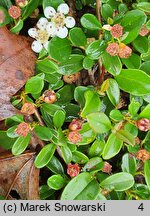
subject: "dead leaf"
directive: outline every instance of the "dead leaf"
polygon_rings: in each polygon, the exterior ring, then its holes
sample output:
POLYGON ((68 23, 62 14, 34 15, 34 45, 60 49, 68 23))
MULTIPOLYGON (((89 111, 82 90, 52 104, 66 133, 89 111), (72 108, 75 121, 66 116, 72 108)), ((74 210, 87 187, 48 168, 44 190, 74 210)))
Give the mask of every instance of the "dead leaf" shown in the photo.
POLYGON ((39 169, 35 168, 34 163, 35 153, 31 152, 25 152, 25 153, 18 156, 14 156, 10 153, 6 153, 0 154, 0 195, 6 198, 7 199, 14 199, 17 195, 19 199, 26 200, 30 200, 39 199, 38 191, 39 189, 39 169))
POLYGON ((30 43, 28 39, 26 37, 13 34, 5 27, 1 27, 3 28, 0 28, 0 120, 2 120, 14 115, 18 112, 10 103, 10 99, 25 83, 34 73, 35 64, 35 60, 36 58, 30 47, 30 43))

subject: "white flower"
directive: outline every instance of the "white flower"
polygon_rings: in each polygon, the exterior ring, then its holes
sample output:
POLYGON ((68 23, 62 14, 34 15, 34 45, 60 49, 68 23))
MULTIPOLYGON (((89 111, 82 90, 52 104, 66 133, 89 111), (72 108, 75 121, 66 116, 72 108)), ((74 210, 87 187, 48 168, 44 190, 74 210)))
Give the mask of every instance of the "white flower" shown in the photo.
POLYGON ((28 31, 29 36, 35 39, 32 44, 31 47, 34 52, 38 53, 44 48, 42 47, 47 48, 48 41, 50 36, 52 36, 48 33, 47 29, 48 21, 46 18, 42 17, 42 19, 41 17, 37 23, 37 28, 30 28, 28 31))
POLYGON ((75 26, 75 20, 74 18, 69 16, 65 17, 69 12, 69 8, 67 4, 63 3, 64 4, 60 4, 57 9, 57 13, 56 11, 53 7, 49 6, 44 9, 44 14, 46 18, 50 19, 50 21, 47 25, 46 29, 49 35, 50 34, 52 37, 57 36, 63 38, 67 37, 68 33, 68 29, 66 28, 71 28, 75 26))

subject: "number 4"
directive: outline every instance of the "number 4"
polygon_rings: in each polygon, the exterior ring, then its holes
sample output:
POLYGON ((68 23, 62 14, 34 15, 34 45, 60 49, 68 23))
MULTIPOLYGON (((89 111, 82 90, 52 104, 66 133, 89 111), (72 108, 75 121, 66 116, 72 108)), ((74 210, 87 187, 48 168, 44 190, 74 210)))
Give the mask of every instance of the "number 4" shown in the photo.
POLYGON ((138 208, 139 210, 143 211, 144 209, 143 203, 141 203, 138 208))

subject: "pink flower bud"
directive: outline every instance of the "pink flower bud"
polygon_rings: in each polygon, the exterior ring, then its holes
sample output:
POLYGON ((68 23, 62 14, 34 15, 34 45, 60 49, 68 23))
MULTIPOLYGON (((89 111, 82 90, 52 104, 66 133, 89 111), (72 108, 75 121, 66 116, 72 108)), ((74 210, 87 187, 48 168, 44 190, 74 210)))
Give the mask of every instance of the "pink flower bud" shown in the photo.
POLYGON ((143 25, 140 31, 139 35, 142 36, 146 36, 149 32, 150 34, 150 32, 147 28, 146 25, 143 25))
POLYGON ((51 104, 53 104, 57 99, 56 93, 52 90, 46 90, 40 98, 42 100, 46 103, 51 104))
POLYGON ((82 140, 82 138, 78 131, 77 130, 75 131, 71 131, 68 135, 68 140, 74 144, 75 144, 82 140))
POLYGON ((14 19, 15 19, 19 18, 21 14, 21 10, 20 7, 12 5, 9 9, 8 12, 10 16, 14 19))
POLYGON ((111 173, 112 169, 112 167, 108 162, 104 162, 104 166, 102 170, 102 172, 109 173, 107 174, 111 173))
POLYGON ((119 57, 122 58, 129 58, 132 54, 132 49, 124 44, 122 42, 119 46, 119 57))
POLYGON ((27 102, 22 106, 21 111, 22 114, 30 115, 34 114, 35 110, 34 104, 27 102))
POLYGON ((136 126, 137 126, 139 130, 143 131, 147 131, 150 130, 150 120, 145 118, 142 118, 136 121, 136 126))
POLYGON ((77 176, 80 172, 80 168, 78 164, 73 164, 69 163, 67 167, 67 174, 71 176, 69 177, 73 177, 77 176))
POLYGON ((115 38, 120 38, 123 34, 123 28, 120 24, 116 24, 111 28, 111 32, 110 30, 112 36, 115 38))
POLYGON ((83 121, 82 121, 78 119, 73 119, 71 123, 70 123, 68 128, 69 128, 70 131, 80 130, 82 127, 83 121))
POLYGON ((106 49, 106 52, 110 54, 111 56, 115 56, 118 55, 119 51, 119 45, 116 43, 110 43, 106 49))
POLYGON ((79 79, 80 75, 80 72, 77 73, 68 75, 64 75, 63 78, 63 79, 66 83, 71 84, 75 82, 79 79))
POLYGON ((20 136, 26 137, 30 130, 29 125, 27 123, 23 122, 19 124, 15 131, 15 133, 19 135, 20 136))
POLYGON ((136 158, 143 161, 144 163, 145 160, 149 160, 150 158, 150 153, 144 149, 142 149, 138 151, 136 155, 136 158))

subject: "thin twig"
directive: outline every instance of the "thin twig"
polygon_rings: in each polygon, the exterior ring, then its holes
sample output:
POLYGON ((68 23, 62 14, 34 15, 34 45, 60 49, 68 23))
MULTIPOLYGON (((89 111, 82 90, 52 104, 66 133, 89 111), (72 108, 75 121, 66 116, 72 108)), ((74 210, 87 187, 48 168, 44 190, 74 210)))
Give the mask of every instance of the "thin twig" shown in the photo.
POLYGON ((45 126, 45 125, 42 119, 41 118, 41 117, 37 109, 35 107, 35 112, 34 113, 36 117, 37 118, 39 123, 41 126, 45 126))

